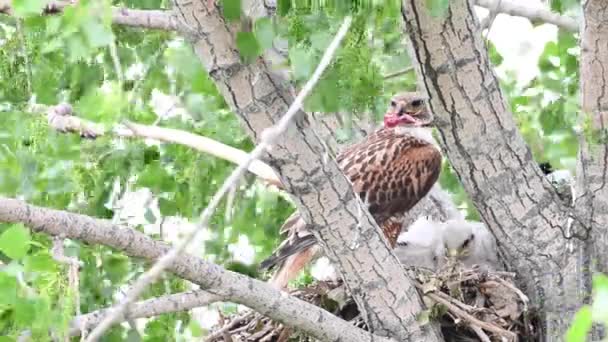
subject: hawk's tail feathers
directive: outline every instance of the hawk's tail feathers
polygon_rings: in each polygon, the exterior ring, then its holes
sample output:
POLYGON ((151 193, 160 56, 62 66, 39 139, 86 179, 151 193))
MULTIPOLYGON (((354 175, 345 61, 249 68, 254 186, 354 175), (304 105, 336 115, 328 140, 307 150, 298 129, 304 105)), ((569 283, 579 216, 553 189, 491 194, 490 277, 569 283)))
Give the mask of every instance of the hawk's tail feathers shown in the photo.
POLYGON ((316 238, 306 227, 306 222, 299 216, 298 212, 294 212, 285 222, 281 228, 281 233, 286 232, 288 237, 275 249, 271 256, 261 262, 260 267, 261 270, 276 268, 278 269, 270 281, 272 284, 277 285, 281 288, 285 287, 289 281, 296 277, 299 272, 318 254, 319 249, 316 238))
POLYGON ((269 281, 270 284, 279 289, 284 289, 290 281, 297 277, 301 270, 315 258, 320 248, 318 245, 313 245, 288 257, 279 267, 275 273, 269 281))

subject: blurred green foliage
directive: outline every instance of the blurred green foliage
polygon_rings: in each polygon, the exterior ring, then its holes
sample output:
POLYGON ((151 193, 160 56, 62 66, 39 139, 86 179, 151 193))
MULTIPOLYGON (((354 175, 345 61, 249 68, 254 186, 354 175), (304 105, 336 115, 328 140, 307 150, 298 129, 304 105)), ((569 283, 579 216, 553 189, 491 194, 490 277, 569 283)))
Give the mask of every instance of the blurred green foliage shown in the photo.
POLYGON ((604 329, 608 327, 608 276, 601 274, 596 274, 593 278, 593 288, 592 303, 589 305, 585 305, 578 310, 573 319, 573 321, 566 335, 566 342, 583 342, 588 340, 587 338, 592 329, 594 324, 602 325, 604 329))
MULTIPOLYGON (((29 101, 49 105, 68 100, 79 116, 110 126, 125 119, 150 124, 159 118, 153 103, 160 93, 176 97, 192 118, 162 118, 159 124, 200 134, 247 151, 254 147, 221 97, 187 41, 170 32, 144 30, 110 25, 110 6, 149 9, 167 9, 169 1, 149 0, 78 1, 78 5, 67 9, 63 15, 41 16, 36 14, 45 2, 40 0, 14 0, 19 18, 0 17, 0 195, 21 198, 38 205, 67 210, 114 220, 121 213, 112 200, 130 190, 148 188, 158 200, 159 213, 150 209, 148 203, 135 203, 145 209, 145 223, 159 223, 171 215, 194 221, 235 165, 181 146, 105 137, 92 141, 50 131, 45 117, 27 111, 29 101)), ((346 14, 354 15, 353 25, 330 68, 304 105, 309 111, 348 113, 346 123, 362 118, 381 119, 388 98, 396 91, 415 89, 415 76, 412 72, 384 80, 384 76, 407 68, 411 63, 404 47, 399 1, 347 2, 318 5, 300 1, 279 0, 276 18, 256 20, 251 30, 237 33, 237 46, 246 63, 263 53, 277 36, 289 41, 289 68, 298 86, 307 80, 346 14)), ((0 230, 0 334, 14 341, 20 332, 29 328, 35 341, 47 341, 49 328, 61 336, 74 313, 74 297, 68 286, 66 266, 56 263, 50 255, 50 240, 44 235, 30 233, 21 225, 2 224, 0 230)), ((577 147, 572 128, 577 118, 578 73, 576 35, 560 31, 558 40, 547 44, 538 62, 541 73, 528 86, 517 86, 512 75, 500 79, 519 127, 538 161, 549 161, 556 167, 573 168, 577 147)), ((238 188, 231 208, 221 207, 212 218, 210 235, 199 254, 240 273, 260 276, 255 266, 279 243, 278 228, 294 208, 278 193, 259 184, 247 175, 238 188), (251 265, 235 258, 227 246, 237 243, 244 235, 256 254, 251 265)), ((149 266, 105 247, 67 241, 66 254, 77 257, 85 264, 80 271, 80 312, 88 312, 109 306, 118 293, 149 266)), ((142 332, 146 341, 176 340, 186 332, 199 337, 203 329, 185 313, 148 319, 142 332)), ((448 163, 444 163, 440 182, 473 219, 476 212, 448 163)), ((186 290, 187 283, 168 274, 145 293, 145 298, 186 290)), ((120 341, 134 337, 127 326, 115 326, 103 341, 120 341)), ((240 1, 223 0, 223 12, 235 20, 240 18, 240 1)), ((439 16, 445 9, 446 1, 433 0, 427 4, 439 16)), ((492 63, 499 67, 503 59, 492 44, 488 44, 492 63)), ((572 1, 551 1, 554 10, 565 11, 573 6, 572 1)), ((310 274, 303 274, 296 282, 310 282, 310 274)), ((135 228, 145 230, 145 224, 138 223, 135 228)))

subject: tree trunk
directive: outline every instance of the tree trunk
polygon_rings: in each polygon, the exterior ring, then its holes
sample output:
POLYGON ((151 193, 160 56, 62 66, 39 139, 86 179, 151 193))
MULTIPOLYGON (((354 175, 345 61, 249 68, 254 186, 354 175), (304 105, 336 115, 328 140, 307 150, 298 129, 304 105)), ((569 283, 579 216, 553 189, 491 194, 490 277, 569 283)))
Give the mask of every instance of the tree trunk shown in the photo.
MULTIPOLYGON (((286 188, 293 196, 301 215, 310 225, 327 255, 338 268, 346 284, 373 333, 394 338, 400 341, 409 340, 442 341, 440 331, 432 323, 421 327, 415 318, 423 309, 422 301, 411 281, 404 273, 396 257, 389 249, 383 234, 353 191, 349 182, 339 169, 335 160, 327 155, 328 151, 313 129, 306 113, 301 112, 297 124, 297 129, 290 130, 280 143, 272 147, 269 163, 278 171, 286 188)), ((235 42, 236 28, 223 20, 215 6, 207 9, 206 2, 177 0, 174 7, 187 26, 195 29, 199 34, 193 45, 198 56, 230 106, 239 116, 245 129, 255 140, 268 127, 275 123, 286 110, 293 99, 293 89, 279 74, 271 72, 264 59, 260 59, 248 65, 242 64, 235 42)), ((265 9, 257 6, 256 11, 265 9)))
POLYGON ((516 127, 489 61, 472 2, 465 0, 450 1, 445 13, 432 17, 425 0, 403 0, 403 15, 411 45, 411 57, 416 66, 419 82, 430 97, 430 106, 436 117, 442 148, 484 221, 498 240, 499 249, 509 268, 515 270, 520 277, 520 284, 531 298, 535 308, 541 312, 542 332, 547 340, 562 340, 572 316, 584 298, 585 288, 578 275, 580 269, 577 255, 565 252, 566 234, 569 207, 561 201, 536 164, 528 147, 516 127))
POLYGON ((585 130, 581 134, 577 172, 577 190, 576 209, 580 216, 584 218, 584 227, 578 227, 580 233, 585 233, 585 228, 592 229, 591 238, 594 258, 597 258, 596 270, 602 272, 608 272, 608 255, 604 252, 608 242, 608 188, 606 184, 608 180, 608 141, 607 137, 608 127, 608 2, 598 0, 586 0, 583 5, 583 18, 581 34, 581 101, 583 116, 583 126, 585 130))

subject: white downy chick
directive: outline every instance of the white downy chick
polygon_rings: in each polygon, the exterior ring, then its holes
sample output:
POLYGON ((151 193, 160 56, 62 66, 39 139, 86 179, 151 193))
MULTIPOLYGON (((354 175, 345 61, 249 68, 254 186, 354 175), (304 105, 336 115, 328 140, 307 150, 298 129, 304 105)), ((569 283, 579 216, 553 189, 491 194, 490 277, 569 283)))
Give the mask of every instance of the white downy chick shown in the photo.
POLYGON ((489 271, 502 269, 497 256, 497 247, 495 239, 491 232, 487 229, 483 223, 459 220, 449 220, 442 224, 441 237, 441 246, 436 251, 437 262, 440 267, 444 265, 448 258, 455 258, 461 262, 464 266, 469 268, 475 265, 479 265, 483 269, 489 271))
POLYGON ((441 246, 441 232, 442 226, 440 222, 437 222, 421 217, 408 227, 407 231, 402 233, 398 238, 396 247, 394 251, 402 264, 408 267, 424 267, 432 270, 436 270, 437 266, 435 255, 435 251, 441 246))

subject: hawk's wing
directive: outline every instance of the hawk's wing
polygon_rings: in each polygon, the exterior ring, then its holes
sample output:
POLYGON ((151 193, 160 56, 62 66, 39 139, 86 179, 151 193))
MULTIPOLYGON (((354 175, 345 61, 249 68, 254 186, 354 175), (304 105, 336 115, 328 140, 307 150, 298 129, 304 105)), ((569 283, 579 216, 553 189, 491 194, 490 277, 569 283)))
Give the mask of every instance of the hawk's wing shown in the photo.
POLYGON ((381 129, 372 134, 364 141, 344 151, 337 159, 340 167, 353 184, 354 190, 367 205, 370 212, 381 227, 393 247, 401 230, 402 216, 428 193, 433 185, 437 181, 441 167, 441 154, 437 148, 425 141, 413 136, 397 134, 391 129, 381 129))

